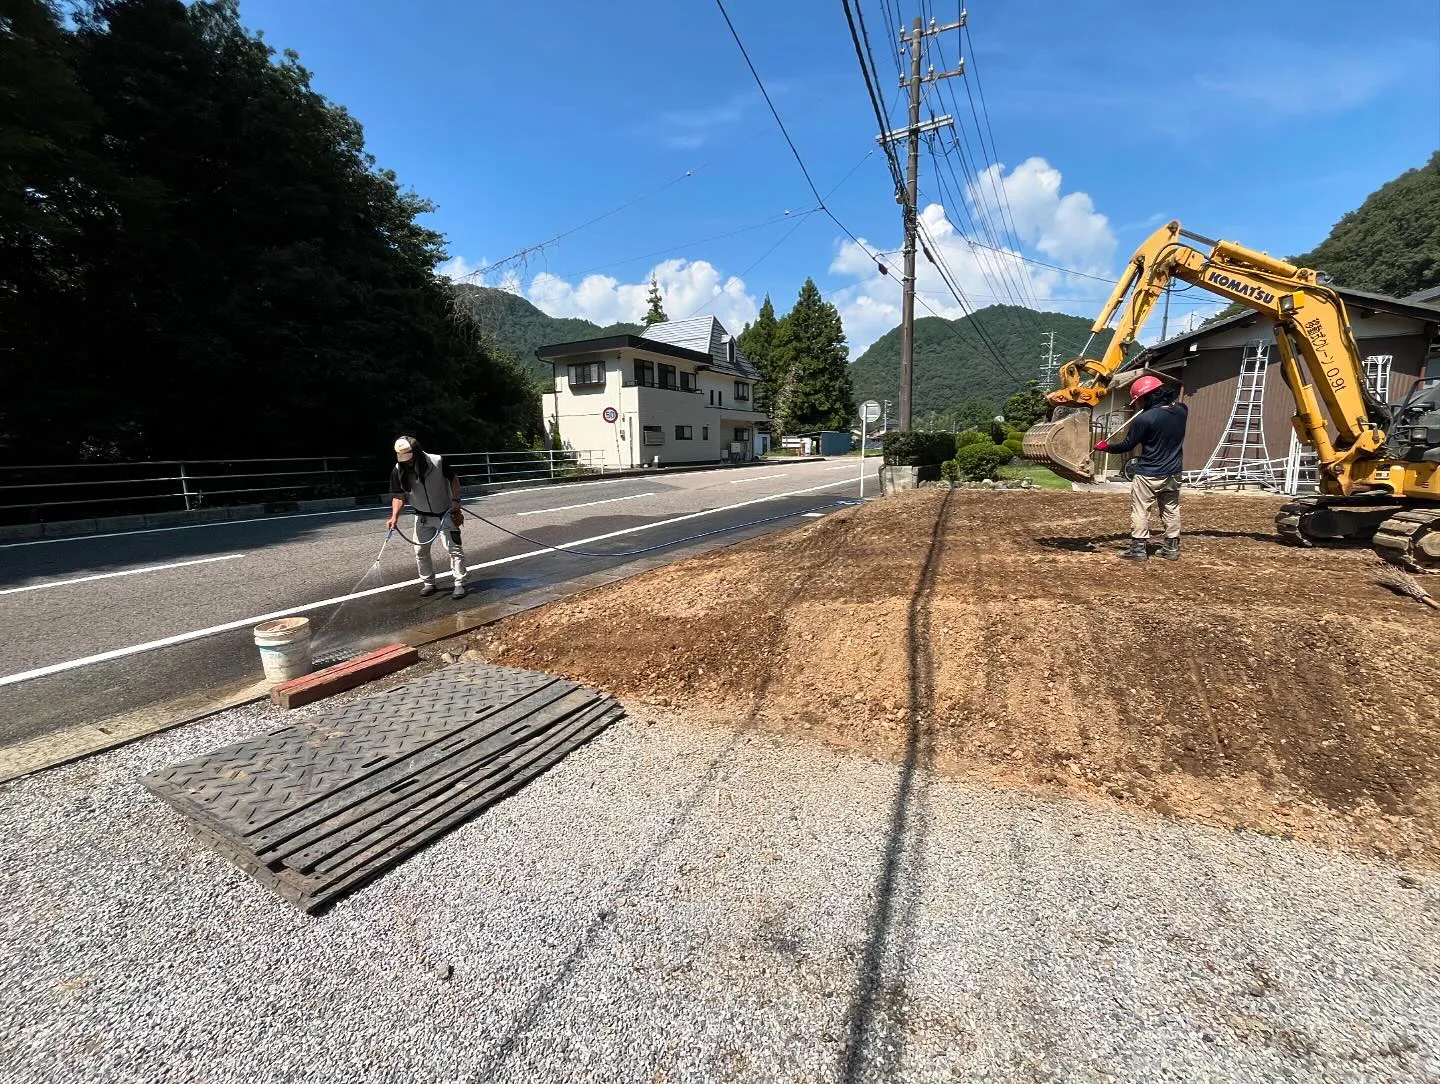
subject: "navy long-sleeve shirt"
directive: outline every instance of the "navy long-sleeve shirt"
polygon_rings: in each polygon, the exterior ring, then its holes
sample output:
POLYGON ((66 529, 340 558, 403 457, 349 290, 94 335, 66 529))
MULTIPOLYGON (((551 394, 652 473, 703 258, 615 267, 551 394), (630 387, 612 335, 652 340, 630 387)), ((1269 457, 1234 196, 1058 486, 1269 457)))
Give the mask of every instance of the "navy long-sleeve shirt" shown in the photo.
POLYGON ((1151 407, 1143 411, 1130 424, 1127 437, 1120 441, 1110 441, 1107 450, 1112 453, 1123 453, 1138 445, 1143 445, 1143 451, 1135 466, 1135 473, 1148 477, 1166 477, 1181 473, 1183 461, 1183 444, 1188 418, 1188 407, 1182 403, 1171 403, 1151 407))

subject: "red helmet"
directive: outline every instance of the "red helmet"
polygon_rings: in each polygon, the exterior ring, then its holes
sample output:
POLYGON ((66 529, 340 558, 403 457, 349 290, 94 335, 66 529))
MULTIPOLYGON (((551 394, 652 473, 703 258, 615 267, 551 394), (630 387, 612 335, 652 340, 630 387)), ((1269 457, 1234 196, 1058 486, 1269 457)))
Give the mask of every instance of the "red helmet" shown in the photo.
POLYGON ((1144 375, 1135 380, 1130 387, 1130 402, 1133 406, 1141 397, 1163 387, 1163 381, 1154 375, 1144 375))

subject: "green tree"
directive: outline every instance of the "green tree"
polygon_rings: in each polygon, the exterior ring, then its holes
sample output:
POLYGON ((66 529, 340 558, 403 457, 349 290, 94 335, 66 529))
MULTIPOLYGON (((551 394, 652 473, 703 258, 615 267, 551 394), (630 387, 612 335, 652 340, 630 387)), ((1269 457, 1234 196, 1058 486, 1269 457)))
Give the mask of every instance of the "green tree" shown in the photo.
POLYGON ((648 300, 648 309, 643 319, 642 324, 645 329, 655 324, 667 322, 669 319, 664 310, 657 278, 652 275, 648 300))
POLYGON ((1028 387, 1009 396, 1004 402, 1002 413, 1006 421, 1017 429, 1026 430, 1045 417, 1047 408, 1043 393, 1036 382, 1032 381, 1028 387))
POLYGON ((770 297, 766 294, 755 321, 747 324, 737 338, 737 346, 762 374, 756 390, 755 409, 773 414, 778 389, 783 385, 785 374, 782 357, 778 347, 779 326, 770 297))
MULTIPOLYGON (((43 251, 15 303, 45 316, 48 330, 23 325, 10 343, 6 401, 25 405, 0 419, 4 437, 18 458, 242 456, 381 451, 398 431, 414 431, 434 448, 515 446, 540 424, 530 375, 512 359, 496 357, 472 319, 455 309, 451 288, 433 270, 445 255, 443 237, 416 222, 432 206, 375 165, 355 118, 317 93, 293 52, 281 56, 241 26, 235 0, 88 0, 49 49, 62 57, 82 97, 57 116, 72 126, 64 143, 86 185, 75 186, 81 205, 67 243, 43 251)), ((33 85, 64 97, 57 74, 6 64, 4 78, 25 80, 0 98, 13 102, 33 85)), ((19 168, 48 184, 43 153, 21 159, 19 168)), ((20 246, 0 229, 7 268, 20 246)))
POLYGON ((788 394, 784 394, 782 410, 784 431, 791 432, 818 429, 848 429, 855 419, 856 407, 847 361, 848 352, 842 322, 835 306, 825 301, 812 279, 807 278, 798 295, 796 304, 777 327, 777 353, 787 374, 788 394))

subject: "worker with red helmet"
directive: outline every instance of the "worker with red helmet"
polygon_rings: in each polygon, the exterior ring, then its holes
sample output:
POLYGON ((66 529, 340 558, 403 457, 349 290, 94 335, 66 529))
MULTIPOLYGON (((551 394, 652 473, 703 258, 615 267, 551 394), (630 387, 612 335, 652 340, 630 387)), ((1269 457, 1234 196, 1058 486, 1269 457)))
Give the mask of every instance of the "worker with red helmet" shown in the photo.
POLYGON ((1131 420, 1125 439, 1113 442, 1101 440, 1094 446, 1098 452, 1123 453, 1138 445, 1144 449, 1136 462, 1132 484, 1131 539, 1129 548, 1120 554, 1121 558, 1143 562, 1148 559, 1151 511, 1158 506, 1164 529, 1164 539, 1158 555, 1169 560, 1179 560, 1181 527, 1180 500, 1183 447, 1189 407, 1177 401, 1177 392, 1155 376, 1147 374, 1135 379, 1130 388, 1131 407, 1140 412, 1131 420))

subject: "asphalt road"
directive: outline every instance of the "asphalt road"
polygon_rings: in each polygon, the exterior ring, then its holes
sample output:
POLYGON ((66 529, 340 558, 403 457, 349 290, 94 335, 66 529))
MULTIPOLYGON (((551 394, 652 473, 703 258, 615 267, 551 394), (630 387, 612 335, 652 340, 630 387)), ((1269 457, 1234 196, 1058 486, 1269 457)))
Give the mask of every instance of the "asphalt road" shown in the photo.
MULTIPOLYGON (((283 611, 326 603, 308 611, 317 655, 342 654, 375 645, 400 629, 606 569, 661 555, 679 559, 699 548, 795 525, 804 514, 824 514, 858 495, 858 460, 832 461, 626 478, 513 491, 469 501, 464 542, 470 569, 467 599, 452 601, 447 590, 420 599, 412 549, 394 537, 376 565, 384 534, 384 509, 369 509, 0 546, 0 744, 6 744, 76 725, 93 723, 202 689, 223 687, 262 676, 250 629, 257 620, 283 611), (570 543, 590 552, 628 555, 602 558, 542 548, 570 543), (473 517, 478 514, 536 541, 515 538, 473 517)), ((867 495, 877 495, 874 462, 868 464, 867 495)), ((432 549, 437 570, 448 568, 442 544, 432 549)))

